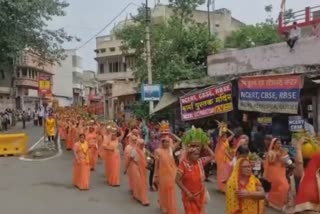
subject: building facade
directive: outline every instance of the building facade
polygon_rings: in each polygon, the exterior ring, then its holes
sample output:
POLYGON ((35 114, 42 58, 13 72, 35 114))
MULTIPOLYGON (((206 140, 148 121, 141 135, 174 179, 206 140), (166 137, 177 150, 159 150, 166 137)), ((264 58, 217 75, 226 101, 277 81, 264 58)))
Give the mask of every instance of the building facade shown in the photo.
POLYGON ((13 66, 11 65, 1 65, 0 68, 0 112, 2 112, 6 110, 7 109, 14 109, 15 107, 15 100, 12 95, 13 93, 13 81, 12 83, 13 77, 13 66))
MULTIPOLYGON (((117 119, 117 117, 122 117, 123 110, 130 112, 130 108, 137 99, 139 93, 138 84, 134 82, 133 69, 135 65, 134 50, 129 50, 126 54, 121 50, 122 42, 115 37, 114 32, 125 25, 132 24, 132 20, 121 21, 111 32, 111 35, 98 37, 96 39, 96 59, 98 67, 97 79, 101 84, 105 99, 105 108, 106 116, 111 119, 117 119)), ((210 13, 211 32, 216 33, 223 42, 227 36, 231 34, 231 32, 239 29, 244 24, 231 16, 231 12, 226 9, 221 9, 210 13)), ((173 10, 169 6, 158 4, 152 11, 152 18, 154 21, 161 20, 167 21, 173 14, 173 10)), ((199 11, 197 10, 193 12, 193 19, 198 23, 208 23, 208 13, 205 11, 199 11)))
POLYGON ((33 110, 39 106, 43 100, 50 97, 42 97, 38 95, 39 87, 39 80, 40 76, 45 76, 51 80, 51 89, 52 87, 52 78, 54 74, 54 65, 51 63, 42 59, 37 55, 29 50, 24 50, 16 60, 14 84, 13 85, 13 92, 15 99, 15 105, 16 109, 26 110, 31 109, 33 110))
POLYGON ((85 70, 82 75, 82 79, 84 95, 84 105, 88 106, 101 102, 103 97, 101 91, 99 91, 99 83, 96 79, 96 73, 93 71, 85 70))
POLYGON ((81 75, 83 71, 82 66, 82 58, 77 54, 76 50, 66 50, 65 53, 66 56, 64 60, 61 61, 59 65, 56 65, 56 72, 53 78, 53 94, 54 98, 58 100, 60 106, 71 106, 74 102, 74 98, 76 98, 78 103, 79 96, 78 95, 82 94, 81 81, 75 80, 73 79, 78 77, 75 73, 79 73, 81 75))

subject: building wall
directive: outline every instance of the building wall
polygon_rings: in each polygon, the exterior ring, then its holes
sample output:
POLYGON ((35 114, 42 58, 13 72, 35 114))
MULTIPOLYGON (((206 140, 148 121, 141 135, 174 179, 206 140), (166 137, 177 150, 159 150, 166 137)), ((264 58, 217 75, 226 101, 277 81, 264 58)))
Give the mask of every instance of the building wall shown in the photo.
MULTIPOLYGON (((212 55, 208 57, 208 75, 213 77, 230 75, 234 75, 238 76, 258 71, 268 70, 295 66, 312 65, 320 65, 320 56, 319 52, 320 48, 320 40, 317 38, 310 37, 300 39, 297 44, 294 52, 289 52, 289 49, 286 43, 281 43, 240 50, 231 51, 223 53, 212 55)), ((293 72, 292 70, 287 72, 293 72)))
MULTIPOLYGON (((211 28, 210 26, 211 32, 217 33, 218 37, 223 41, 234 31, 238 30, 241 26, 244 26, 244 23, 241 22, 232 17, 231 11, 227 9, 222 8, 210 13, 210 20, 211 28)), ((173 9, 165 5, 157 5, 154 9, 152 13, 152 17, 156 19, 168 20, 174 14, 173 9)), ((194 11, 193 12, 193 20, 197 23, 208 23, 208 15, 207 11, 196 10, 194 11)))
POLYGON ((82 67, 81 63, 82 59, 78 56, 76 51, 74 50, 67 50, 66 53, 67 57, 59 63, 62 65, 56 65, 56 72, 54 76, 53 77, 53 94, 59 96, 72 98, 73 96, 73 72, 77 71, 78 72, 82 72, 82 67))

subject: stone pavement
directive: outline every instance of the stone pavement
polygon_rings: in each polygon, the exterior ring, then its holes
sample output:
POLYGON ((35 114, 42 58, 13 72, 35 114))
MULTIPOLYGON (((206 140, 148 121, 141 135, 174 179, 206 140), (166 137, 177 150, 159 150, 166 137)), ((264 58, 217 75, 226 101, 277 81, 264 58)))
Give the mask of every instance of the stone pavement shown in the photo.
MULTIPOLYGON (((72 152, 65 152, 61 157, 47 161, 33 162, 28 161, 26 162, 13 157, 7 158, 0 158, 1 177, 0 188, 0 195, 1 213, 12 214, 55 214, 59 213, 64 214, 86 214, 90 213, 99 214, 139 214, 144 213, 153 214, 160 214, 157 205, 157 193, 149 193, 151 203, 151 207, 144 207, 133 200, 128 191, 128 187, 126 177, 122 176, 122 184, 120 188, 113 188, 105 185, 104 178, 103 166, 100 160, 97 171, 92 173, 91 180, 91 187, 90 191, 82 192, 72 187, 71 183, 72 175, 72 152)), ((212 213, 221 214, 225 213, 225 204, 223 195, 214 191, 214 183, 208 183, 208 188, 211 195, 211 200, 207 208, 207 213, 212 213)), ((26 131, 35 141, 41 137, 41 129, 37 128, 28 128, 26 131)), ((177 195, 179 203, 179 214, 183 212, 179 191, 177 191, 177 195)), ((275 214, 275 212, 268 209, 267 214, 275 214)))

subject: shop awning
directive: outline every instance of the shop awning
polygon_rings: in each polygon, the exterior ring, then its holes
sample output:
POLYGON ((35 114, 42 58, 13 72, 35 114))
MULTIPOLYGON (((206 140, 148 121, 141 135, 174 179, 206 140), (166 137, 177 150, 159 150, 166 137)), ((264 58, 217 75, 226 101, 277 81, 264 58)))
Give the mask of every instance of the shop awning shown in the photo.
POLYGON ((153 114, 173 104, 179 100, 179 96, 177 95, 175 95, 171 93, 164 93, 164 94, 161 98, 159 102, 150 114, 152 115, 153 114))
POLYGON ((311 81, 315 83, 317 84, 320 84, 320 79, 315 79, 311 81))

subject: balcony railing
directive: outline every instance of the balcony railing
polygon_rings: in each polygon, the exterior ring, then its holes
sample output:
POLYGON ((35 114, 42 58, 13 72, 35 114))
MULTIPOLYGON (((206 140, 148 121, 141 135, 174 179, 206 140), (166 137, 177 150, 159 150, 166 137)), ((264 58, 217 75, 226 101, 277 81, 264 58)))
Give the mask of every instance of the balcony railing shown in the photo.
POLYGON ((23 78, 23 77, 21 78, 17 78, 15 81, 16 86, 21 86, 29 88, 36 89, 38 88, 38 81, 34 79, 27 78, 23 78))
POLYGON ((286 13, 282 12, 279 14, 278 27, 279 33, 283 34, 284 33, 289 31, 292 27, 294 22, 296 22, 299 27, 305 27, 314 25, 320 23, 320 6, 316 6, 314 7, 307 7, 303 10, 296 11, 292 13, 286 13))

